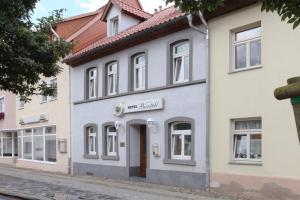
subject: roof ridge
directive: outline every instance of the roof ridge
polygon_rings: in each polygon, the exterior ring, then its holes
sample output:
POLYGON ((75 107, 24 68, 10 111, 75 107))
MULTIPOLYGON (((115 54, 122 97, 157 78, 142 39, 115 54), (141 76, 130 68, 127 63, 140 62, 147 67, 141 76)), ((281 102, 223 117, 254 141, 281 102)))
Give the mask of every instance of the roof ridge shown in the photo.
POLYGON ((140 9, 136 7, 129 4, 123 0, 116 0, 121 2, 125 4, 126 4, 126 5, 136 9, 144 12, 149 14, 151 14, 142 9, 140 9))

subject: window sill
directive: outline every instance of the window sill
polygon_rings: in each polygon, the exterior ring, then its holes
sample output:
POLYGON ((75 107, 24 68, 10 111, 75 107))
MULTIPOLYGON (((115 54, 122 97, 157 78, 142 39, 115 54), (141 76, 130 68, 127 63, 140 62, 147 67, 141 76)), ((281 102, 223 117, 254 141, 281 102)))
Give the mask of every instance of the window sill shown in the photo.
POLYGON ((48 102, 47 101, 44 101, 40 102, 40 104, 44 104, 48 102))
POLYGON ((24 110, 24 106, 23 108, 19 108, 18 110, 24 110))
POLYGON ((228 74, 232 74, 241 72, 253 70, 258 69, 260 69, 264 67, 262 65, 258 65, 256 66, 243 68, 241 69, 233 70, 229 72, 228 73, 228 74))
POLYGON ((97 155, 84 155, 83 157, 86 159, 99 159, 99 156, 97 155))
POLYGON ((164 159, 164 164, 172 164, 181 165, 196 166, 196 162, 193 160, 184 160, 168 159, 164 159))
POLYGON ((103 160, 112 160, 119 161, 119 156, 114 156, 102 155, 101 158, 103 160))
POLYGON ((57 100, 57 98, 53 98, 55 99, 51 99, 47 102, 52 102, 57 100))
POLYGON ((247 160, 243 161, 239 160, 233 160, 229 162, 228 163, 228 164, 235 165, 252 165, 259 166, 263 166, 263 165, 262 161, 251 161, 247 160))

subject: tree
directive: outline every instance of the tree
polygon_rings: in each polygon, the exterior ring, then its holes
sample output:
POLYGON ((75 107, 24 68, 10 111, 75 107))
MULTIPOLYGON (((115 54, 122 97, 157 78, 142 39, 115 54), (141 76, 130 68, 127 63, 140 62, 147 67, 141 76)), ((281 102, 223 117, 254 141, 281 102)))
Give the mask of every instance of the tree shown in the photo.
MULTIPOLYGON (((277 12, 281 17, 282 21, 284 21, 288 18, 287 23, 292 23, 294 30, 300 23, 300 0, 262 0, 262 6, 261 10, 263 11, 270 12, 277 12)), ((218 8, 222 6, 224 6, 224 1, 227 1, 225 0, 166 0, 166 4, 173 2, 174 2, 176 7, 178 7, 184 12, 194 14, 192 13, 197 13, 200 11, 203 13, 208 12, 212 12, 218 8)))
POLYGON ((33 11, 38 0, 1 0, 0 15, 0 90, 8 91, 21 96, 23 101, 28 101, 32 95, 37 94, 51 95, 55 88, 48 86, 43 79, 45 77, 55 77, 61 70, 57 62, 62 58, 68 55, 71 49, 71 45, 60 38, 55 41, 51 41, 49 36, 50 36, 52 26, 62 20, 63 9, 59 10, 53 11, 50 16, 39 19, 37 24, 32 23, 31 18, 33 11))

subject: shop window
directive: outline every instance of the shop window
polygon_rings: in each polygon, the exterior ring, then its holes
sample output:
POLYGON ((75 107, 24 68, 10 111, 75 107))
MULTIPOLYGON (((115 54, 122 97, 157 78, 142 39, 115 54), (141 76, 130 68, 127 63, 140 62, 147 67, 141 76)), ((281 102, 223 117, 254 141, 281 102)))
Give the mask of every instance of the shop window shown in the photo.
POLYGON ((233 53, 234 51, 233 58, 234 70, 241 70, 256 67, 261 65, 261 32, 262 34, 261 26, 257 26, 255 27, 246 29, 233 32, 233 53))
POLYGON ((262 143, 261 124, 261 120, 236 120, 234 121, 233 122, 233 160, 236 161, 261 161, 262 157, 262 143))

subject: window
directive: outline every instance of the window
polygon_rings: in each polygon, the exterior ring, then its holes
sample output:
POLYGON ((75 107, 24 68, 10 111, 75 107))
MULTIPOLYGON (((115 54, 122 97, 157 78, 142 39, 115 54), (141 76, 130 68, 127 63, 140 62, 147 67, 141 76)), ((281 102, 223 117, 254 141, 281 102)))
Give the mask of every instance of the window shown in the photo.
POLYGON ((145 54, 140 54, 133 57, 133 86, 134 90, 143 90, 145 89, 146 81, 146 61, 145 54))
POLYGON ((233 36, 234 38, 233 46, 234 50, 234 70, 239 70, 248 68, 258 66, 261 64, 261 26, 253 28, 246 30, 245 30, 238 32, 234 32, 233 36))
POLYGON ((9 157, 18 156, 17 140, 16 133, 17 132, 4 132, 0 133, 0 157, 9 157))
POLYGON ((171 158, 174 159, 186 159, 190 160, 191 158, 192 147, 191 146, 192 135, 191 134, 191 123, 179 122, 177 123, 173 123, 171 126, 171 158))
POLYGON ((109 64, 108 63, 106 70, 106 87, 107 95, 112 95, 117 94, 117 78, 118 74, 117 69, 117 62, 113 62, 109 64))
POLYGON ((25 104, 25 102, 21 99, 23 98, 19 97, 19 109, 23 109, 25 104))
POLYGON ((116 156, 117 154, 117 132, 115 127, 113 126, 108 126, 107 129, 106 143, 107 145, 107 155, 110 156, 116 156))
POLYGON ((260 161, 262 157, 261 144, 262 140, 261 131, 261 120, 241 120, 239 121, 234 121, 233 124, 233 156, 234 160, 238 160, 242 161, 246 160, 255 161, 260 161))
POLYGON ((18 157, 21 159, 38 161, 45 162, 56 162, 57 151, 56 150, 56 130, 55 126, 51 126, 47 127, 41 127, 30 129, 26 129, 18 132, 18 157))
POLYGON ((53 95, 49 97, 50 101, 53 100, 57 99, 57 78, 53 78, 55 79, 50 80, 50 85, 53 90, 53 95))
POLYGON ((4 106, 5 104, 4 97, 0 97, 0 113, 4 113, 4 106))
POLYGON ((95 127, 88 127, 88 151, 89 155, 96 155, 96 131, 95 127))
POLYGON ((189 81, 190 77, 189 72, 190 74, 190 56, 189 54, 190 50, 190 46, 188 41, 183 41, 185 42, 176 43, 178 44, 173 45, 172 50, 172 71, 173 83, 181 83, 189 81))
POLYGON ((119 21, 118 17, 114 17, 116 18, 111 19, 111 28, 110 26, 111 32, 111 36, 113 36, 117 34, 118 34, 119 30, 119 21))
POLYGON ((96 98, 97 88, 97 69, 95 68, 93 68, 88 70, 88 91, 87 89, 88 94, 87 96, 89 100, 90 99, 96 98))

